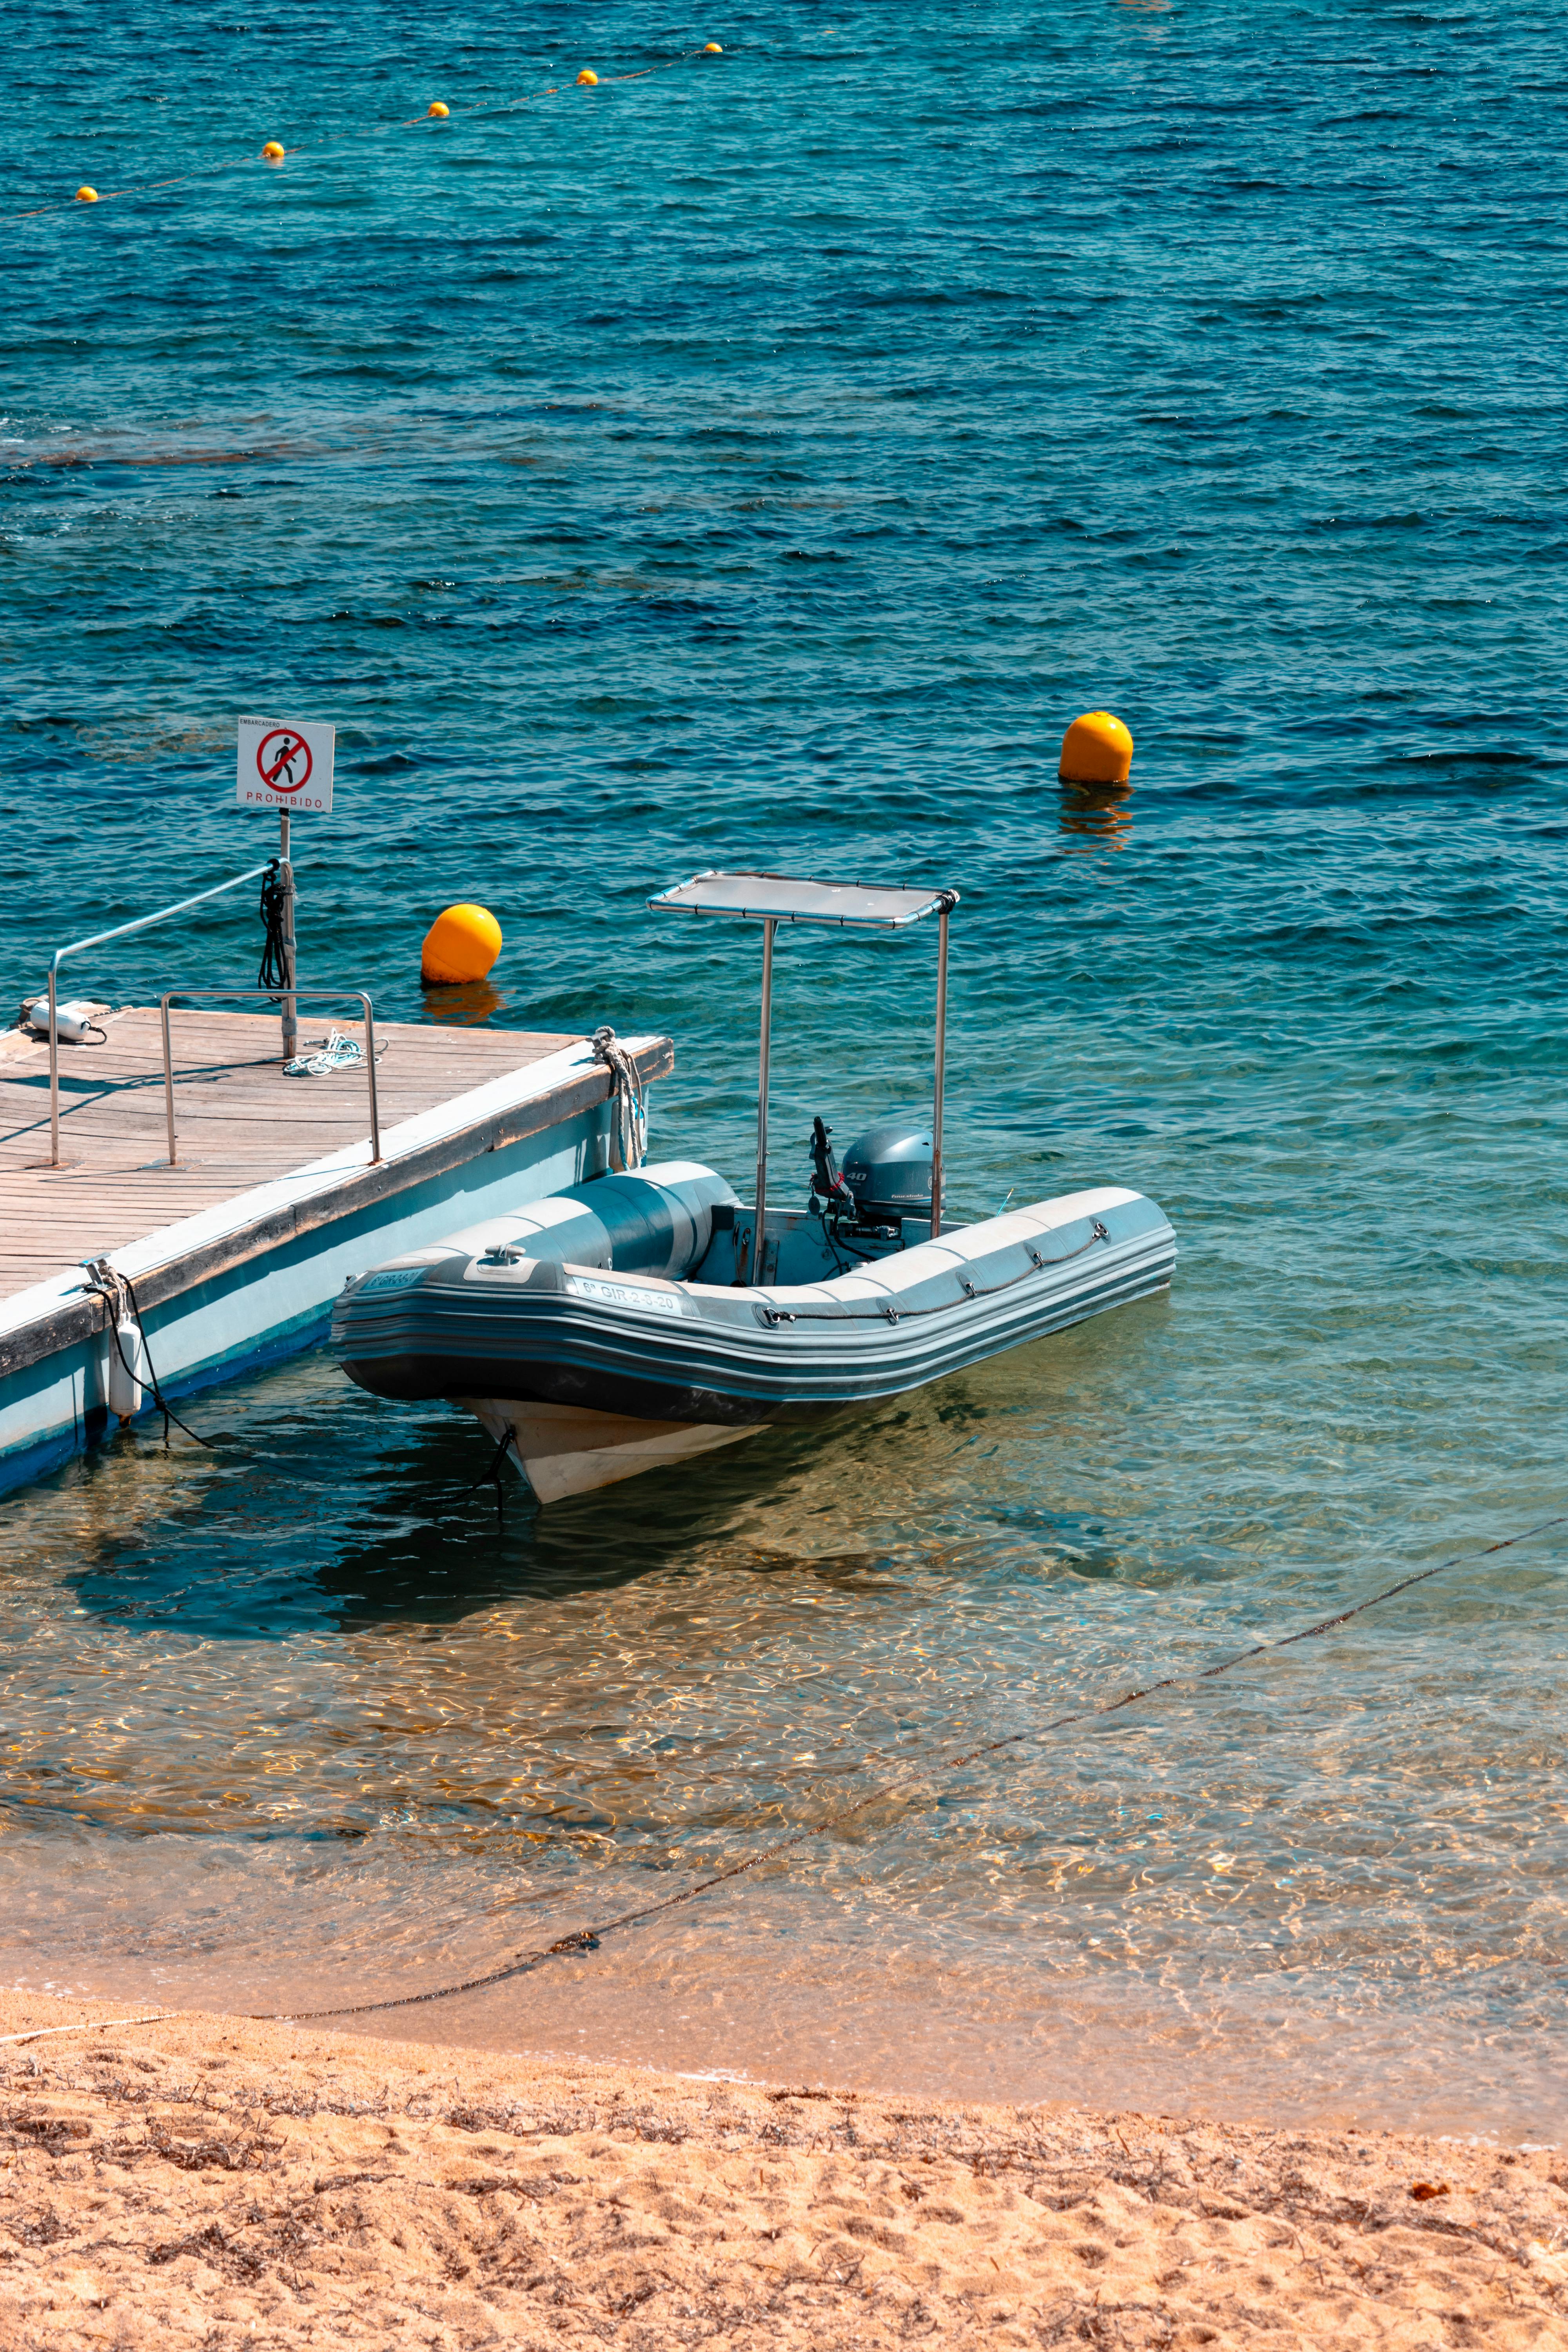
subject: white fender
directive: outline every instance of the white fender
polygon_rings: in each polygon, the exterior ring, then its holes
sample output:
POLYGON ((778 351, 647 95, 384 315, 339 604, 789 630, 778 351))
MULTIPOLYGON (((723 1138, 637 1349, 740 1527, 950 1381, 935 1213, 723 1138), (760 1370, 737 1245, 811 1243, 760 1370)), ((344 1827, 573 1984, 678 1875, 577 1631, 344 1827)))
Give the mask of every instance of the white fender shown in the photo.
POLYGON ((141 1329, 134 1318, 128 1313, 116 1332, 112 1325, 106 1330, 104 1341, 107 1351, 105 1394, 109 1409, 125 1423, 141 1411, 150 1382, 148 1354, 141 1329))
MULTIPOLYGON (((58 1038, 69 1042, 85 1042, 97 1025, 94 1020, 92 1007, 85 1001, 74 1000, 56 1006, 56 1033, 58 1038)), ((27 1024, 36 1034, 47 1038, 49 1033, 48 1001, 46 994, 32 1001, 25 1008, 27 1024)))

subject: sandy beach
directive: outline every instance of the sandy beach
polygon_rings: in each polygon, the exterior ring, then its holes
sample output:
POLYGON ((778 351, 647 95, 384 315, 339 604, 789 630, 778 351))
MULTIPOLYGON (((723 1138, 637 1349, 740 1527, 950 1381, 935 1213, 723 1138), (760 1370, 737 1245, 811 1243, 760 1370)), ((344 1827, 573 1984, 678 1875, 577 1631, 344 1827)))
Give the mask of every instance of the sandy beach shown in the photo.
POLYGON ((482 2347, 732 2345, 882 2347, 918 2342, 1008 2346, 1516 2347, 1568 2344, 1568 2160, 1556 2152, 1349 2130, 1286 2131, 1163 2116, 931 2103, 813 2084, 742 2084, 526 2056, 506 2058, 192 2013, 128 2026, 105 2007, 10 1993, 0 2014, 0 2338, 16 2352, 153 2347, 482 2347))

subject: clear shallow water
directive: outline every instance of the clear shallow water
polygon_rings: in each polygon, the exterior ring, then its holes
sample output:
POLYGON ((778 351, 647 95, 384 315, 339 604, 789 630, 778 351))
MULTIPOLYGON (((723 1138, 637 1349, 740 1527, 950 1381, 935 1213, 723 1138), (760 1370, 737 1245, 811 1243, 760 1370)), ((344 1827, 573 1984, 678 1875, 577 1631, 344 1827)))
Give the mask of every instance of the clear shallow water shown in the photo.
MULTIPOLYGON (((133 1436, 5 1506, 0 1962, 21 1981, 268 2007, 409 1990, 607 1915, 877 1786, 901 1792, 778 1868, 504 1990, 381 2022, 502 2042, 943 2087, 1365 2116, 1552 2137, 1565 2125, 1562 1538, 1440 1579, 1335 1635, 936 1783, 931 1759, 1258 1639, 1561 1508, 1563 732, 1561 58, 1555 20, 1468 10, 1361 14, 965 10, 757 11, 689 28, 626 11, 422 28, 368 11, 250 30, 195 16, 172 50, 159 18, 8 26, 41 130, 2 167, 16 211, 44 194, 567 78, 549 105, 14 225, 5 438, 7 973, 19 994, 55 942, 251 861, 258 830, 226 806, 233 711, 288 697, 339 721, 339 811, 305 845, 305 961, 411 1014, 418 935, 446 898, 482 895, 508 930, 492 1021, 670 1029, 679 1073, 656 1100, 657 1144, 745 1172, 756 968, 747 940, 657 927, 646 888, 723 859, 956 880, 953 1183, 970 1208, 1121 1179, 1162 1201, 1184 1248, 1173 1293, 811 1443, 783 1437, 542 1517, 464 1493, 486 1450, 452 1415, 374 1406, 312 1360, 203 1402, 214 1456, 133 1436), (1138 738, 1131 796, 1063 795, 1054 768, 1066 719, 1103 701, 1138 738), (631 68, 712 36, 723 61, 579 94, 575 65, 631 68)), ((923 940, 780 950, 774 1185, 819 1108, 840 1132, 921 1094, 932 959, 923 940)), ((223 909, 90 975, 105 994, 254 961, 253 919, 223 909)))

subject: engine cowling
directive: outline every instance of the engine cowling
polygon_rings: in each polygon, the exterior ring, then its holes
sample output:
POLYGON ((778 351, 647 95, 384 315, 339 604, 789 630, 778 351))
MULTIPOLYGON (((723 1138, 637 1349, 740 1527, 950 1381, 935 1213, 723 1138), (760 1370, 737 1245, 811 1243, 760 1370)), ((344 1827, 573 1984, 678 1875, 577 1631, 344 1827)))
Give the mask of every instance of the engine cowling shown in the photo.
POLYGON ((862 1218, 874 1221, 896 1221, 906 1217, 929 1217, 931 1212, 932 1141, 931 1123, 912 1117, 890 1118, 877 1124, 857 1138, 845 1154, 842 1171, 862 1218))

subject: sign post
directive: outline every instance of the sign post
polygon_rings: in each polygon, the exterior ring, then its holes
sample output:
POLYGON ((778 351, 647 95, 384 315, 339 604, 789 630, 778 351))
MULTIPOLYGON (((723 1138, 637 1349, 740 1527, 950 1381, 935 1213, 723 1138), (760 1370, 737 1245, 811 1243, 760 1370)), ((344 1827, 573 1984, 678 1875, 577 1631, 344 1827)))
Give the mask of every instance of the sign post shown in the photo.
MULTIPOLYGON (((279 877, 281 888, 284 982, 290 989, 296 979, 294 903, 295 892, 290 853, 290 823, 295 810, 326 813, 331 811, 335 729, 329 724, 241 716, 237 723, 237 802, 246 807, 276 807, 279 814, 279 877)), ((298 1045, 295 997, 282 994, 282 1048, 285 1060, 294 1057, 298 1045)))

